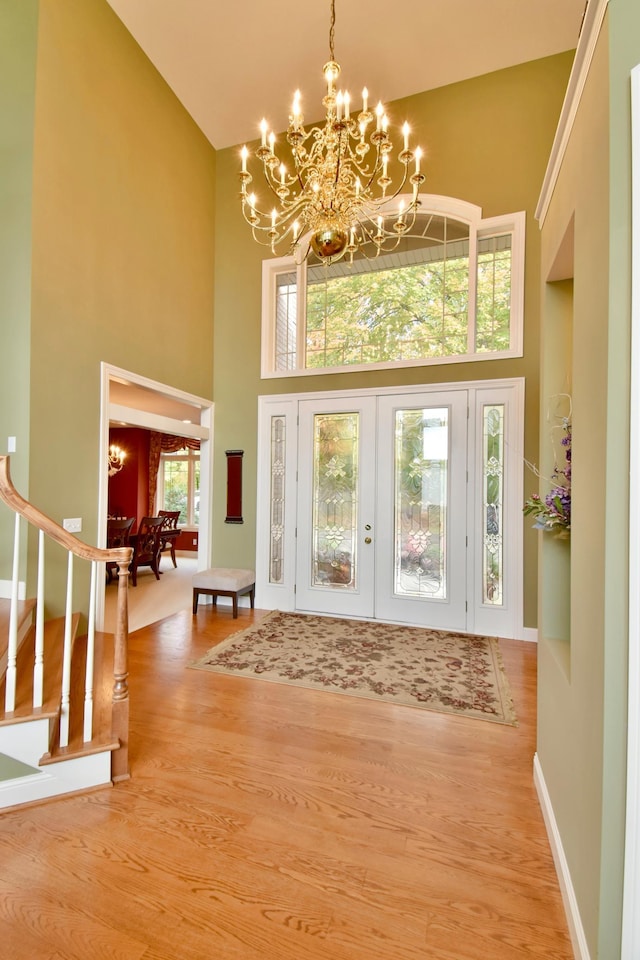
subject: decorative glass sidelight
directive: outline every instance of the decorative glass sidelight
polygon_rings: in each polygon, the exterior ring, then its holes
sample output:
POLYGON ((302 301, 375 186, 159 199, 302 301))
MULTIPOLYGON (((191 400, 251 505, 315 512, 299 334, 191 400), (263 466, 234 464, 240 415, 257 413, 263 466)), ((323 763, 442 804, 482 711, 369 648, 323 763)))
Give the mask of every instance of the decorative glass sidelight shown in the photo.
POLYGON ((314 418, 313 463, 313 520, 311 585, 356 590, 356 555, 358 508, 358 474, 359 470, 358 451, 360 416, 357 412, 330 414, 317 414, 314 418))
POLYGON ((269 579, 271 583, 280 584, 284 582, 284 510, 286 421, 284 416, 271 416, 271 475, 270 498, 270 548, 269 579))
POLYGON ((447 599, 446 552, 449 445, 449 408, 397 409, 395 417, 395 517, 394 544, 394 594, 403 596, 433 599, 447 599))
POLYGON ((483 602, 495 606, 501 606, 503 602, 504 570, 503 530, 504 508, 503 492, 504 472, 504 430, 505 404, 488 404, 483 406, 483 509, 482 514, 483 602))

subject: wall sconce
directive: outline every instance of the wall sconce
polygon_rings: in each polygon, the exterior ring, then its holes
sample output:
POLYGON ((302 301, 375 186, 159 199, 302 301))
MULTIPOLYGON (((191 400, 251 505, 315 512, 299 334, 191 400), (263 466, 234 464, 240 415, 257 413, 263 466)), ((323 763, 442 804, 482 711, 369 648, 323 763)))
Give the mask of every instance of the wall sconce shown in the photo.
POLYGON ((108 457, 108 476, 111 477, 118 473, 122 469, 126 455, 126 452, 113 443, 109 448, 108 457))

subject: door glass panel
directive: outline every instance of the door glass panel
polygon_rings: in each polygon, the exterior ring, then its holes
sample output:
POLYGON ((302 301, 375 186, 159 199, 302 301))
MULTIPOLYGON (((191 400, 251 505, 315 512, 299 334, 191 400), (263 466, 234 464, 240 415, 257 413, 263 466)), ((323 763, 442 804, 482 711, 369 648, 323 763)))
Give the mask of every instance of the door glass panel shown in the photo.
POLYGON ((318 414, 314 416, 313 473, 312 585, 352 590, 356 589, 356 534, 358 515, 357 489, 358 485, 358 455, 359 413, 318 414))
POLYGON ((395 520, 394 543, 394 591, 396 595, 437 599, 447 599, 446 564, 446 525, 449 449, 449 408, 424 408, 420 409, 397 410, 395 416, 395 520))
POLYGON ((271 478, 270 501, 270 550, 269 579, 271 583, 279 584, 283 582, 284 576, 284 559, 283 555, 284 533, 284 496, 286 420, 285 416, 272 416, 271 421, 271 478))
POLYGON ((276 281, 276 309, 275 332, 275 370, 281 370, 295 369, 297 365, 296 345, 297 327, 297 283, 295 271, 294 273, 278 274, 276 281))
POLYGON ((482 534, 483 542, 483 602, 496 606, 503 605, 503 485, 504 463, 504 404, 488 404, 483 407, 483 526, 482 534))

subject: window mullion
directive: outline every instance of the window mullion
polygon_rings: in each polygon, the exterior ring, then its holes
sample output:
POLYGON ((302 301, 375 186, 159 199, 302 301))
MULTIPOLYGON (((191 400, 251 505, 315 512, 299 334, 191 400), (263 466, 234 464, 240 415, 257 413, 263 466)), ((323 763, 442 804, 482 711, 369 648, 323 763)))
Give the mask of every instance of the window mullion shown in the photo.
POLYGON ((186 516, 187 526, 192 526, 192 506, 193 500, 192 477, 192 470, 191 451, 189 451, 187 463, 187 518, 186 516))
POLYGON ((469 240, 468 305, 467 314, 468 318, 467 327, 467 352, 470 356, 475 354, 476 350, 476 323, 477 301, 477 273, 478 269, 477 254, 478 247, 477 240, 477 232, 476 227, 472 225, 470 228, 469 240))
POLYGON ((296 342, 296 369, 301 370, 306 368, 306 358, 305 353, 306 337, 307 267, 306 261, 297 266, 296 275, 297 305, 296 342))

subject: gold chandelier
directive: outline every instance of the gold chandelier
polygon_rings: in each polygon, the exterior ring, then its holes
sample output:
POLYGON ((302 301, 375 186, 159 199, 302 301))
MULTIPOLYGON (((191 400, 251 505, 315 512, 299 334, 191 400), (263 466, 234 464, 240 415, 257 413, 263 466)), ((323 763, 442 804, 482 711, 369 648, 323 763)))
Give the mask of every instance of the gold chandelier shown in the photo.
POLYGON ((264 177, 273 206, 270 212, 259 208, 256 194, 247 190, 254 178, 247 168, 249 152, 245 145, 241 150, 242 165, 240 174, 242 211, 257 241, 270 246, 272 253, 285 252, 285 244, 300 262, 312 252, 321 262, 332 263, 347 253, 352 260, 357 250, 369 258, 394 249, 413 226, 419 204, 419 189, 425 178, 420 169, 422 149, 409 147, 409 124, 402 127, 403 146, 394 165, 388 120, 382 102, 370 111, 366 87, 362 92, 362 109, 356 116, 352 113, 350 93, 335 89, 341 69, 334 57, 335 0, 331 0, 331 20, 329 37, 330 59, 323 69, 327 90, 322 102, 327 111, 324 125, 305 130, 300 91, 295 93, 286 136, 291 156, 289 168, 276 153, 276 137, 264 118, 260 124, 261 142, 254 155, 262 164, 264 177), (406 204, 399 198, 410 186, 411 197, 406 204))

